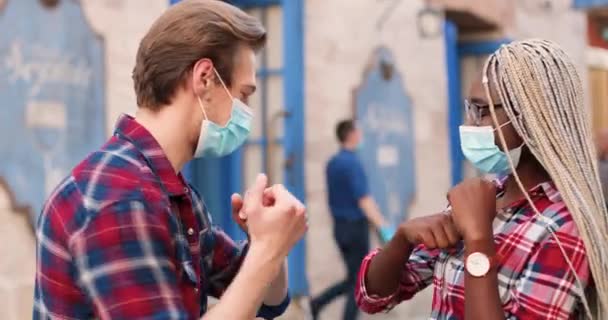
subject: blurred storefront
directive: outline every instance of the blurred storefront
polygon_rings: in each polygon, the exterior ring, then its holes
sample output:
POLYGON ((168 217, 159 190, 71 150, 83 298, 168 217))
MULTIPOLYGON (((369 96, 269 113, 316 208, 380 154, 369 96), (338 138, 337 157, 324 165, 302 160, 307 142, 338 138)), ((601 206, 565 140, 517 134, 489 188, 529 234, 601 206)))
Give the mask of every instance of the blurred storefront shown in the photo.
MULTIPOLYGON (((366 146, 362 153, 374 194, 387 217, 394 222, 439 211, 445 206, 445 194, 453 184, 475 173, 462 162, 457 132, 463 116, 461 101, 488 54, 505 42, 528 37, 541 37, 557 41, 572 55, 593 94, 592 98, 597 127, 608 125, 608 63, 604 12, 601 8, 607 1, 575 1, 575 8, 570 0, 380 0, 230 0, 260 19, 268 29, 269 44, 259 57, 258 76, 259 90, 252 103, 258 121, 246 146, 225 159, 193 161, 185 171, 188 177, 202 192, 216 221, 236 237, 242 236, 228 214, 230 193, 243 191, 259 171, 268 173, 273 183, 283 183, 307 205, 311 219, 310 232, 290 256, 290 288, 295 297, 313 295, 344 274, 337 251, 331 243, 331 221, 326 204, 324 164, 336 150, 334 126, 340 119, 356 117, 364 130, 366 146)), ((18 90, 4 90, 8 75, 25 73, 0 68, 0 97, 11 105, 0 110, 5 138, 0 140, 0 151, 7 160, 0 165, 0 195, 0 225, 14 232, 0 232, 0 319, 27 319, 30 300, 15 299, 14 292, 26 298, 32 287, 35 252, 31 222, 48 191, 43 185, 57 175, 44 172, 44 153, 34 148, 34 127, 57 130, 66 127, 88 136, 84 142, 59 142, 56 154, 82 146, 65 159, 52 159, 64 175, 84 153, 96 148, 109 135, 119 114, 136 110, 130 75, 138 43, 152 21, 176 0, 0 0, 0 24, 7 33, 0 35, 0 66, 15 60, 13 34, 23 34, 24 43, 54 44, 61 50, 72 52, 71 65, 98 67, 99 87, 93 87, 85 99, 74 97, 73 90, 64 90, 59 100, 67 107, 47 107, 55 112, 26 121, 32 83, 12 83, 18 90), (17 134, 11 126, 23 131, 23 141, 30 144, 33 151, 7 143, 17 134), (98 111, 97 122, 73 117, 72 108, 83 114, 98 111), (73 13, 60 25, 57 20, 66 9, 73 13), (23 170, 22 178, 11 178, 16 169, 23 170), (9 8, 27 7, 8 16, 9 8), (80 36, 73 34, 76 29, 88 32, 80 36), (79 65, 79 57, 92 57, 79 65), (37 14, 35 23, 31 23, 33 9, 37 14)), ((427 318, 431 306, 428 291, 411 303, 397 307, 392 313, 377 318, 427 318)), ((323 313, 323 319, 338 319, 342 308, 336 304, 323 313)), ((301 319, 301 315, 292 315, 287 319, 301 319)))
POLYGON ((602 0, 578 0, 574 2, 578 8, 586 10, 588 18, 587 20, 588 62, 591 100, 593 124, 593 128, 596 133, 601 130, 608 129, 608 1, 602 0))

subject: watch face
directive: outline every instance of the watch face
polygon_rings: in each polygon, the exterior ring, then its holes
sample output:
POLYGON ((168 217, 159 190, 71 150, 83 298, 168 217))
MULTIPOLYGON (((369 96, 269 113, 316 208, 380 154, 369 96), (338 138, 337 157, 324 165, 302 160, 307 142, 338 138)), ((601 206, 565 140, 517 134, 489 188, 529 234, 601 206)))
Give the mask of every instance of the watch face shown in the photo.
POLYGON ((488 272, 490 268, 490 262, 488 257, 484 253, 476 252, 469 255, 466 260, 466 269, 468 273, 475 277, 480 277, 485 276, 488 272))

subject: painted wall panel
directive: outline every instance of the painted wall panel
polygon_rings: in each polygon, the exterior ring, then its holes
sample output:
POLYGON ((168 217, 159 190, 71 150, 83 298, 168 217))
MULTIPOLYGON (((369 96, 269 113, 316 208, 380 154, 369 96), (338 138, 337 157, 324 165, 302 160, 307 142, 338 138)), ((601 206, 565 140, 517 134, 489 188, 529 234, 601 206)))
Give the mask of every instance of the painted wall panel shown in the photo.
POLYGON ((0 149, 3 159, 0 163, 0 175, 7 183, 16 196, 16 202, 30 206, 30 214, 33 219, 37 216, 46 197, 75 164, 101 145, 106 137, 105 131, 104 58, 103 40, 91 30, 78 1, 62 1, 54 8, 46 8, 37 0, 7 1, 4 8, 0 13, 0 29, 9 31, 0 33, 0 96, 3 106, 0 110, 0 149))
POLYGON ((408 210, 414 198, 415 186, 414 159, 415 155, 414 144, 414 126, 411 100, 406 94, 403 79, 396 69, 391 52, 385 48, 379 48, 374 52, 371 62, 366 70, 363 82, 355 93, 356 112, 358 123, 363 132, 363 144, 360 155, 367 174, 371 193, 374 197, 388 221, 396 225, 403 221, 407 216, 408 210))

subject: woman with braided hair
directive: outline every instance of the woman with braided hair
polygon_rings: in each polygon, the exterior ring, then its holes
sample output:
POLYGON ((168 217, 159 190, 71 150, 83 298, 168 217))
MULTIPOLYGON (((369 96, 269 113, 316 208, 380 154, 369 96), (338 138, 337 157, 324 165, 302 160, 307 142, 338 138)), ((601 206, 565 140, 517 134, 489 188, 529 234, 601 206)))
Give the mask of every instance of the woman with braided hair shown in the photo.
POLYGON ((450 205, 445 212, 408 221, 402 224, 393 238, 386 246, 369 254, 362 263, 356 294, 359 307, 370 314, 387 310, 432 284, 434 291, 431 319, 606 319, 608 307, 608 217, 600 184, 595 151, 587 111, 584 105, 581 81, 570 58, 554 43, 542 40, 529 40, 504 45, 487 59, 482 75, 473 85, 466 101, 467 121, 460 129, 462 152, 480 172, 500 177, 492 182, 479 178, 466 180, 448 192, 450 205))

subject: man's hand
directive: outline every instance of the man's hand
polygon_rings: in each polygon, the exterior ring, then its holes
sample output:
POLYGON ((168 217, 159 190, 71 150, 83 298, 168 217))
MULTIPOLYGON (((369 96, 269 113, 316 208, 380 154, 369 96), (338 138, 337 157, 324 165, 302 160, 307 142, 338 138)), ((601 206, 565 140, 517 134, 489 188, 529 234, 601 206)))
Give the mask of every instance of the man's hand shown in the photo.
POLYGON ((492 228, 492 223, 496 215, 496 187, 494 183, 478 178, 466 180, 455 187, 448 193, 448 199, 452 208, 452 218, 457 228, 465 240, 474 240, 472 241, 492 239, 493 235, 492 228))
POLYGON ((443 213, 412 219, 400 225, 397 233, 405 238, 409 244, 413 245, 424 244, 426 248, 433 249, 438 248, 443 249, 452 247, 457 244, 461 237, 454 224, 450 215, 443 213))
POLYGON ((386 243, 392 239, 392 238, 395 234, 397 230, 396 230, 395 226, 389 224, 378 228, 378 232, 381 239, 382 243, 386 243))
MULTIPOLYGON (((244 202, 242 197, 239 193, 235 193, 231 196, 232 216, 233 220, 238 224, 242 231, 248 234, 247 221, 247 216, 242 210, 244 202)), ((273 188, 269 187, 264 190, 263 197, 263 206, 273 206, 275 202, 274 196, 272 192, 273 188)))
POLYGON ((243 205, 243 201, 242 196, 236 193, 231 196, 232 213, 232 217, 233 219, 241 229, 241 230, 247 234, 248 234, 248 230, 246 222, 246 217, 242 211, 243 205))
POLYGON ((267 188, 267 177, 259 174, 253 187, 248 190, 244 198, 239 195, 232 195, 232 215, 236 222, 247 232, 250 239, 249 249, 236 276, 216 306, 205 315, 202 319, 253 319, 261 304, 266 301, 269 305, 276 305, 283 301, 287 292, 287 276, 285 262, 285 258, 292 247, 305 233, 307 226, 304 206, 281 185, 276 185, 265 192, 267 188))
POLYGON ((252 245, 261 245, 267 250, 269 255, 273 256, 282 257, 286 256, 295 243, 303 236, 307 229, 306 210, 302 203, 295 198, 292 194, 287 191, 283 185, 274 185, 267 191, 267 177, 261 173, 257 178, 254 186, 247 191, 239 218, 246 218, 246 226, 250 236, 252 245))

